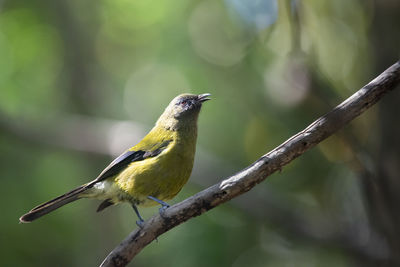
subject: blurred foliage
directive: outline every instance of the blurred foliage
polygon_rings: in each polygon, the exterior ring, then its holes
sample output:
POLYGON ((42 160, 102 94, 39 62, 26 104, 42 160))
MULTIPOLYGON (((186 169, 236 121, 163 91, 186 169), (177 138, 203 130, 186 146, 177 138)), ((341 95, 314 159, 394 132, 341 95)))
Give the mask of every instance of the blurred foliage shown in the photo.
MULTIPOLYGON (((135 226, 135 216, 129 205, 120 205, 96 214, 96 201, 82 200, 67 206, 29 225, 18 225, 18 218, 30 208, 94 178, 113 157, 137 142, 152 125, 172 98, 181 92, 212 93, 212 100, 205 105, 199 120, 199 147, 191 181, 173 202, 179 201, 215 183, 241 169, 303 128, 370 80, 399 57, 400 2, 396 0, 279 1, 197 0, 145 1, 141 0, 61 1, 0 1, 0 145, 2 213, 0 243, 2 266, 96 266, 135 226)), ((400 263, 400 238, 393 225, 398 225, 395 191, 380 195, 380 186, 399 188, 399 172, 399 146, 387 140, 395 140, 400 127, 392 125, 398 120, 390 108, 398 108, 399 93, 394 92, 384 104, 384 112, 375 106, 339 133, 304 155, 252 191, 172 230, 144 249, 131 266, 339 266, 394 266, 400 263), (392 151, 382 170, 379 158, 385 159, 385 151, 392 151), (375 202, 386 197, 390 202, 375 202)), ((141 210, 146 219, 156 212, 156 208, 141 210)))

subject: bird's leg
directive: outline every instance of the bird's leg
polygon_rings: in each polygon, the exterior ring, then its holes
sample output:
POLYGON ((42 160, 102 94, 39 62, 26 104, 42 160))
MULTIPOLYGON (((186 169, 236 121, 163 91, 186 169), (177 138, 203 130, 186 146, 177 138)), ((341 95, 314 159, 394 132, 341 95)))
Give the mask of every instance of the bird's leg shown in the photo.
POLYGON ((163 216, 164 213, 167 208, 171 206, 167 203, 152 196, 151 196, 146 197, 152 200, 157 202, 158 203, 162 206, 159 210, 160 215, 163 216))
POLYGON ((139 212, 135 204, 132 203, 132 205, 131 203, 132 207, 134 210, 136 214, 139 219, 140 220, 136 221, 136 223, 141 229, 142 227, 143 229, 144 221, 139 212))

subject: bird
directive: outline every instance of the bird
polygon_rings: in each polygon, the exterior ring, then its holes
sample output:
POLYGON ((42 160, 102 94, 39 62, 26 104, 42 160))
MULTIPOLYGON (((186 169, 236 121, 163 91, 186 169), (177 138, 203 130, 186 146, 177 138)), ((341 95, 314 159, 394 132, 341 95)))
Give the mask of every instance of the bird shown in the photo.
POLYGON ((92 198, 102 200, 101 204, 97 207, 97 212, 101 211, 110 206, 126 202, 132 206, 138 218, 136 224, 142 228, 144 221, 136 207, 147 207, 161 204, 160 213, 164 212, 169 206, 166 202, 176 196, 187 182, 191 174, 193 168, 197 137, 197 123, 202 104, 210 99, 208 93, 196 95, 185 93, 177 96, 171 101, 148 134, 136 145, 128 149, 114 160, 93 180, 49 201, 37 206, 19 218, 20 223, 29 223, 71 202, 84 198, 92 198))

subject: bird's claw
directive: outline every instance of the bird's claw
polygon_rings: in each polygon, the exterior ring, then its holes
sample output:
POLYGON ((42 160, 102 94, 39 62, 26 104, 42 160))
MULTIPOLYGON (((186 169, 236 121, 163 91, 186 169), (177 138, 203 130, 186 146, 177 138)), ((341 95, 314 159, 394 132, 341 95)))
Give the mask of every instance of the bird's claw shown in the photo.
POLYGON ((140 229, 143 229, 144 225, 144 220, 138 220, 137 219, 136 224, 140 229))
POLYGON ((164 218, 164 216, 166 209, 170 207, 169 205, 163 205, 163 206, 159 208, 159 213, 162 218, 164 218))
POLYGON ((161 217, 164 218, 163 214, 164 214, 166 209, 170 207, 171 206, 167 203, 163 201, 158 199, 158 198, 152 196, 148 196, 147 198, 152 200, 158 203, 163 207, 159 208, 159 212, 161 217))

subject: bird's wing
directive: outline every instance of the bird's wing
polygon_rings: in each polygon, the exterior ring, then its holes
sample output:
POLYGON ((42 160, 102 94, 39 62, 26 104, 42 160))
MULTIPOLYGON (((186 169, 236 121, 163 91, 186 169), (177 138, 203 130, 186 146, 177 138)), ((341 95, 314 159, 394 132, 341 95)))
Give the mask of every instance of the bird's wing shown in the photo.
POLYGON ((128 150, 119 156, 110 163, 100 174, 95 180, 87 185, 90 186, 98 182, 106 179, 117 174, 128 166, 131 162, 144 160, 145 159, 156 156, 166 149, 171 142, 171 140, 167 140, 159 143, 154 144, 153 146, 148 149, 144 150, 132 151, 134 150, 128 150))

